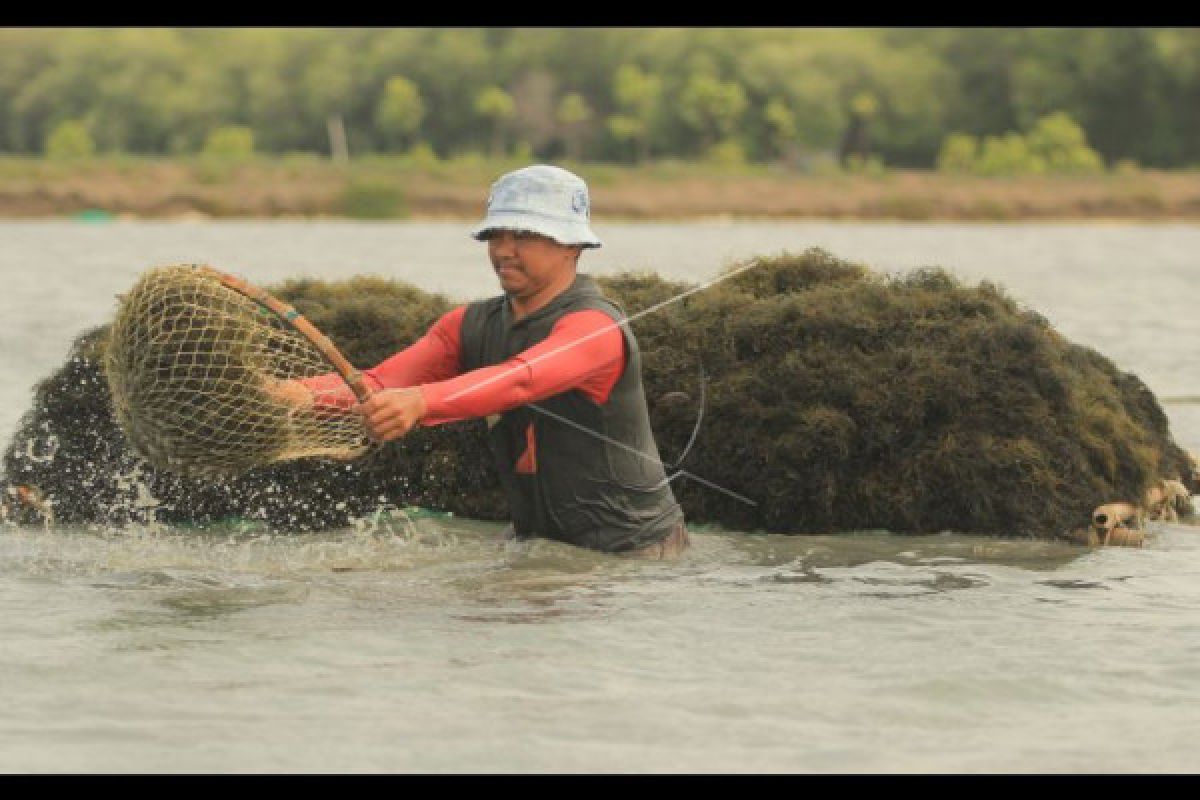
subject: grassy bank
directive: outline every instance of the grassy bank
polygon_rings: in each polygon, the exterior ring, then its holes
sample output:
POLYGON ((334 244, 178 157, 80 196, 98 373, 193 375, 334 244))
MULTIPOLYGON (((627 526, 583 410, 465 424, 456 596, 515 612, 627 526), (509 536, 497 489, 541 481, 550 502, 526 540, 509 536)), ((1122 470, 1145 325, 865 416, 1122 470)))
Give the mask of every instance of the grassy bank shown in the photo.
MULTIPOLYGON (((991 178, 896 170, 876 175, 850 174, 810 175, 768 166, 723 167, 709 164, 664 162, 641 167, 591 164, 564 164, 588 178, 598 219, 685 219, 717 216, 739 218, 907 220, 1064 220, 1071 219, 1200 220, 1200 172, 1137 171, 1086 177, 1052 176, 991 178)), ((197 158, 172 159, 117 157, 61 162, 12 157, 0 158, 0 218, 40 218, 70 216, 90 209, 142 218, 215 217, 343 217, 367 219, 474 219, 482 210, 489 184, 500 174, 526 162, 470 157, 446 161, 422 161, 400 157, 369 157, 340 166, 317 156, 291 155, 234 162, 197 158)))

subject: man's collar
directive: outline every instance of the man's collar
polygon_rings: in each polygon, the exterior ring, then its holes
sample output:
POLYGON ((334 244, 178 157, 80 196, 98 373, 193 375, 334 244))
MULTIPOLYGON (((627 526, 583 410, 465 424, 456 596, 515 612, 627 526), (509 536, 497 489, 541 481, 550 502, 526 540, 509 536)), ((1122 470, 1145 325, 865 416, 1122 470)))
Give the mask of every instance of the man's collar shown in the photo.
POLYGON ((520 325, 542 317, 556 310, 580 294, 598 294, 599 290, 591 275, 577 272, 575 277, 569 286, 549 301, 546 305, 534 312, 514 322, 511 298, 505 295, 503 304, 506 322, 510 325, 520 325))

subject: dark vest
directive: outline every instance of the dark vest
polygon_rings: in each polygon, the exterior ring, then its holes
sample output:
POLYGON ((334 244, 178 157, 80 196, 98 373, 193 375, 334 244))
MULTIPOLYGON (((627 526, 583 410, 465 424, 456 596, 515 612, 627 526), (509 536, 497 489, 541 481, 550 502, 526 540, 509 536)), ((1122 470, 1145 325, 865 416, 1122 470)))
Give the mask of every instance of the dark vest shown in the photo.
POLYGON ((521 538, 542 537, 609 552, 640 548, 663 540, 684 517, 667 480, 652 433, 641 378, 641 361, 637 343, 619 306, 604 297, 589 276, 578 274, 570 287, 539 310, 516 322, 506 295, 469 304, 461 325, 462 365, 464 372, 501 363, 547 338, 556 322, 565 314, 582 310, 599 310, 620 324, 626 348, 626 366, 605 404, 598 405, 576 389, 534 403, 548 414, 526 405, 489 419, 488 439, 509 505, 516 535, 521 538))

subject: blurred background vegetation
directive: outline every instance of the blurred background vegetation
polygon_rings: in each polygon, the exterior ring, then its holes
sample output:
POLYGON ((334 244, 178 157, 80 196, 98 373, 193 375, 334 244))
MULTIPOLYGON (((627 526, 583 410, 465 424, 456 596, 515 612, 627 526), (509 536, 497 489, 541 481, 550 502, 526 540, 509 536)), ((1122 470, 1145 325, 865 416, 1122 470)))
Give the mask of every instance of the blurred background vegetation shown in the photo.
MULTIPOLYGON (((228 160, 251 156, 316 154, 336 160, 397 153, 420 165, 467 157, 581 161, 627 165, 676 159, 724 166, 772 163, 799 172, 876 172, 891 167, 980 175, 1088 174, 1141 168, 1194 169, 1200 165, 1200 29, 582 29, 6 29, 0 30, 0 154, 63 160, 119 155, 180 156, 228 160)), ((366 185, 361 203, 386 214, 396 201, 366 185)))

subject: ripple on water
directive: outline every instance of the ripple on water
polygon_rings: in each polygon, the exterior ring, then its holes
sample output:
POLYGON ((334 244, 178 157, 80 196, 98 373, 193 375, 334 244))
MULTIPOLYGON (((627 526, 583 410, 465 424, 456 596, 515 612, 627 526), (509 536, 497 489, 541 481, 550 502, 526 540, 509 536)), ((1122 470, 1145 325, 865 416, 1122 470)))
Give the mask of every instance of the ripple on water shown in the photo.
MULTIPOLYGON (((1177 771, 1195 768, 1195 691, 1200 684, 1200 533, 1184 526, 1158 526, 1144 549, 1093 551, 1062 544, 947 535, 912 537, 877 533, 792 537, 696 530, 694 550, 676 564, 635 564, 544 543, 496 544, 498 528, 457 521, 411 531, 352 530, 271 538, 225 532, 10 530, 0 534, 0 636, 7 705, 0 743, 6 766, 28 771, 117 770, 615 770, 1177 771)), ((1195 339, 1194 293, 1161 288, 1193 286, 1200 227, 1193 225, 869 225, 820 222, 722 225, 614 224, 591 269, 611 273, 645 260, 691 282, 715 273, 725 259, 817 245, 880 269, 906 269, 936 261, 968 280, 998 280, 1072 339, 1109 355, 1163 396, 1196 394, 1200 365, 1162 342, 1195 339), (1095 325, 1097 309, 1120 308, 1122 325, 1095 325)), ((203 251, 213 263, 245 264, 250 280, 271 284, 305 271, 335 280, 369 266, 458 298, 478 296, 480 252, 457 223, 215 223, 180 227, 147 222, 101 228, 52 223, 5 223, 6 318, 15 332, 0 410, 13 430, 35 380, 55 369, 81 326, 102 323, 112 300, 149 263, 177 263, 203 251), (407 252, 405 263, 379 264, 384 252, 407 252)), ((1200 404, 1163 404, 1179 443, 1200 450, 1200 404)))
MULTIPOLYGON (((1101 552, 1043 542, 991 540, 953 534, 913 537, 874 532, 816 537, 696 531, 693 549, 677 562, 637 562, 579 550, 554 542, 503 542, 498 524, 431 518, 409 527, 289 535, 225 530, 20 530, 0 536, 0 579, 36 584, 34 595, 71 608, 65 616, 2 623, 22 658, 53 660, 57 693, 74 681, 120 693, 171 668, 180 701, 278 721, 285 706, 324 714, 322 728, 351 737, 368 716, 397 737, 421 735, 444 754, 471 738, 471 720, 481 719, 508 738, 578 736, 580 742, 617 741, 630 726, 679 718, 688 707, 701 750, 732 723, 743 723, 770 741, 809 741, 817 718, 829 752, 859 753, 861 763, 896 764, 903 754, 934 766, 969 763, 972 741, 1053 746, 1056 737, 1089 735, 1072 721, 1085 706, 1094 730, 1113 735, 1104 713, 1127 724, 1152 720, 1194 689, 1196 650, 1185 633, 1199 607, 1194 578, 1192 539, 1167 529, 1151 549, 1101 552), (876 725, 882 740, 909 742, 889 759, 870 761, 861 726, 876 725), (426 697, 446 680, 452 670, 455 690, 426 697), (214 695, 214 684, 242 687, 214 695), (336 696, 339 712, 321 704, 336 696)), ((37 669, 11 669, 28 693, 47 690, 37 669)), ((704 762, 730 770, 731 751, 717 747, 704 762)), ((762 764, 778 766, 794 756, 759 747, 762 764)), ((667 744, 662 758, 683 757, 667 744)), ((293 745, 308 747, 297 727, 293 745)))

